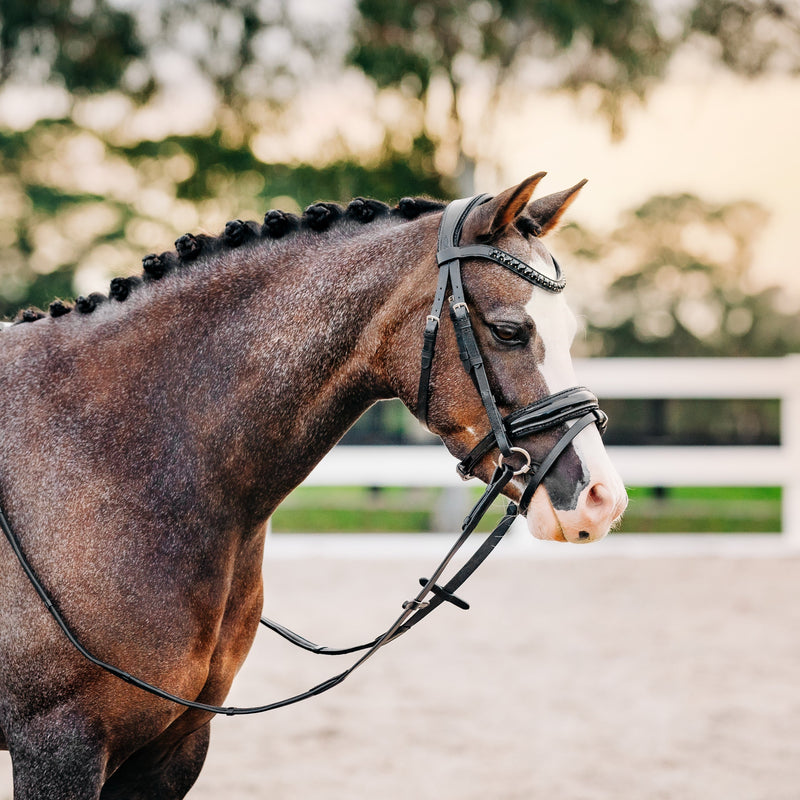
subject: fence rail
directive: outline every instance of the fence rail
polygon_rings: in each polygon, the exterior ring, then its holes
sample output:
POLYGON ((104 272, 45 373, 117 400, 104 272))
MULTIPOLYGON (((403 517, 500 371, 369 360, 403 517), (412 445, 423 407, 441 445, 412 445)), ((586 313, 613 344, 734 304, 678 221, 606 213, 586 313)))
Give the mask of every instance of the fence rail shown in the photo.
MULTIPOLYGON (((680 447, 659 446, 609 447, 609 455, 627 484, 641 486, 782 486, 782 527, 784 540, 794 546, 800 546, 800 353, 780 358, 731 359, 603 359, 575 360, 578 382, 591 388, 601 399, 610 398, 669 399, 778 399, 781 405, 780 444, 776 446, 680 447)), ((451 487, 463 485, 455 471, 453 459, 442 446, 402 446, 380 447, 339 446, 329 453, 306 480, 304 485, 436 486, 451 487)))

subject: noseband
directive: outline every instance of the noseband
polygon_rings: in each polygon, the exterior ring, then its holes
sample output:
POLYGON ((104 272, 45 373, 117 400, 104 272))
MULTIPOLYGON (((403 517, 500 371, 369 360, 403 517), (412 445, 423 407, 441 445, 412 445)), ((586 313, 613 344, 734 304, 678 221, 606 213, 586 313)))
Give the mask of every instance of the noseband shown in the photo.
POLYGON ((221 707, 181 698, 130 674, 94 655, 81 643, 31 565, 1 508, 0 526, 26 576, 46 608, 73 647, 91 663, 122 680, 152 694, 188 708, 229 716, 259 713, 291 705, 336 687, 385 645, 402 635, 445 601, 465 610, 470 606, 454 594, 496 547, 520 512, 526 512, 533 494, 562 453, 582 429, 594 423, 603 432, 608 419, 599 408, 597 399, 588 389, 577 387, 556 393, 503 417, 496 404, 472 327, 462 284, 460 263, 463 258, 484 258, 505 267, 532 284, 550 292, 560 292, 566 285, 557 263, 555 280, 498 248, 482 244, 459 246, 463 224, 472 209, 489 199, 487 194, 452 202, 444 211, 438 238, 439 279, 432 311, 426 321, 417 414, 424 423, 427 417, 431 370, 440 316, 449 285, 451 290, 450 307, 463 366, 477 387, 492 429, 457 466, 465 479, 495 447, 500 451, 497 467, 481 498, 465 518, 461 534, 429 578, 420 578, 420 592, 402 604, 403 612, 386 631, 368 643, 345 648, 323 647, 262 616, 261 623, 294 644, 315 654, 338 655, 366 651, 345 671, 300 694, 262 706, 244 707, 221 707), (527 475, 527 483, 518 506, 512 502, 494 530, 443 587, 437 584, 443 573, 496 498, 515 476, 527 475), (522 438, 565 425, 574 420, 541 463, 534 468, 528 451, 511 443, 522 438), (510 462, 521 455, 525 463, 516 469, 510 462))

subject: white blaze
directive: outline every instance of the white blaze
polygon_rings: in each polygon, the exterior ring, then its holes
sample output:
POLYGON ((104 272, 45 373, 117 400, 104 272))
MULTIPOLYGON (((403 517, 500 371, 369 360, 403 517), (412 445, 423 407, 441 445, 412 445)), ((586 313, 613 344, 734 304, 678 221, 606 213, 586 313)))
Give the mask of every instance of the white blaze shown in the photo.
MULTIPOLYGON (((577 328, 575 316, 567 306, 562 294, 556 294, 535 286, 525 310, 533 321, 544 350, 544 358, 539 368, 550 395, 578 385, 569 350, 577 328)), ((609 460, 596 425, 590 425, 578 434, 572 444, 589 478, 589 485, 602 484, 612 496, 615 509, 614 517, 622 514, 627 500, 622 480, 609 460)), ((585 517, 581 515, 581 503, 586 503, 589 488, 585 489, 579 499, 579 507, 574 511, 556 511, 546 498, 546 490, 542 484, 535 494, 530 510, 539 512, 528 516, 528 523, 532 533, 541 538, 560 538, 559 534, 572 541, 586 526, 585 517), (549 504, 549 513, 544 513, 543 503, 549 504)), ((533 252, 532 265, 546 275, 552 271, 537 252, 533 252)), ((608 532, 604 530, 592 538, 598 538, 608 532)))
POLYGON ((576 386, 576 380, 570 354, 570 348, 577 326, 575 318, 565 302, 562 294, 555 294, 535 286, 530 300, 526 305, 526 313, 534 320, 537 334, 541 340, 544 348, 544 361, 538 366, 551 394, 576 386))

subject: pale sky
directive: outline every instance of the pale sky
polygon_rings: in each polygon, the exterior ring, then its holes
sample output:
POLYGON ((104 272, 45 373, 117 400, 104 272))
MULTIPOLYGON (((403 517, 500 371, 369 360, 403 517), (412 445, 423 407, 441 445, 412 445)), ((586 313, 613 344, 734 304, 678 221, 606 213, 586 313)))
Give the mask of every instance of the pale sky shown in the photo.
POLYGON ((505 143, 505 177, 510 184, 535 170, 548 170, 547 191, 563 188, 586 176, 590 181, 569 214, 593 227, 613 226, 622 212, 657 194, 689 191, 715 203, 744 199, 756 201, 771 215, 766 229, 752 232, 757 241, 755 271, 760 282, 784 284, 800 300, 800 253, 798 249, 800 218, 800 79, 776 76, 747 82, 719 69, 695 75, 681 73, 656 89, 645 105, 629 113, 625 138, 616 144, 610 141, 607 124, 565 96, 538 97, 520 112, 520 121, 503 129, 505 143))

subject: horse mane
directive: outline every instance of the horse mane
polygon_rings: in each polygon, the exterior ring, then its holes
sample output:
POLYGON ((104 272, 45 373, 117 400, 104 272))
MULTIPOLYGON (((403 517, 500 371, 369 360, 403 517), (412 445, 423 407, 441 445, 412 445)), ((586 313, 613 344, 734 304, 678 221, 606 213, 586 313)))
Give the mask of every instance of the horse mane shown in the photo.
POLYGON ((318 202, 308 206, 301 216, 278 210, 270 210, 265 215, 263 223, 238 219, 227 222, 223 232, 217 236, 187 233, 176 239, 174 251, 147 254, 142 260, 143 273, 139 276, 115 277, 111 281, 108 295, 98 292, 78 297, 72 305, 60 300, 52 301, 47 312, 34 307, 21 311, 15 319, 15 323, 33 322, 48 316, 57 318, 75 311, 81 314, 89 314, 106 301, 124 302, 139 286, 158 281, 171 272, 188 266, 202 254, 206 256, 260 241, 284 239, 306 231, 322 233, 346 221, 367 224, 380 219, 394 218, 404 221, 413 220, 422 215, 442 210, 446 204, 425 198, 402 198, 394 208, 378 200, 359 197, 352 200, 347 207, 328 202, 318 202))

